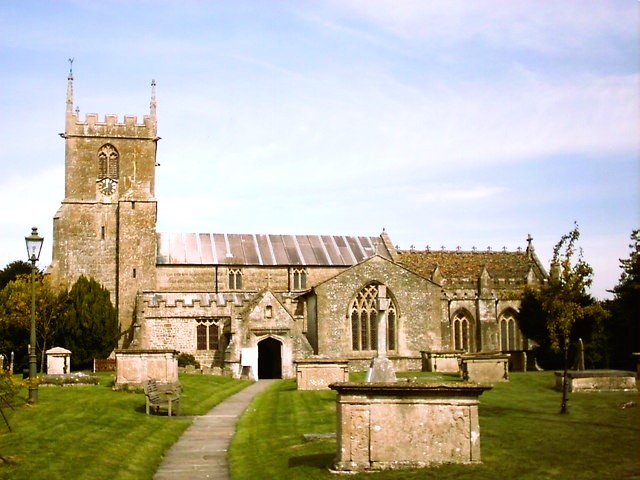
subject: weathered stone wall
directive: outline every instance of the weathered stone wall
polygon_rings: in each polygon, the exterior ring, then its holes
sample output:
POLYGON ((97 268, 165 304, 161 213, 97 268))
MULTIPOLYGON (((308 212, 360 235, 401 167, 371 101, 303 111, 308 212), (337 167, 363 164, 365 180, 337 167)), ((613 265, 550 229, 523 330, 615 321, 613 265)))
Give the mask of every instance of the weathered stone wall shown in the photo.
MULTIPOLYGON (((240 268, 242 275, 242 287, 239 291, 255 292, 267 287, 273 291, 282 292, 291 291, 292 287, 290 280, 290 267, 286 266, 271 267, 255 266, 245 266, 237 267, 198 265, 157 265, 157 290, 162 291, 201 291, 224 292, 230 291, 228 278, 230 268, 240 268)), ((335 275, 345 268, 313 267, 306 267, 307 277, 307 288, 319 283, 335 275)))
POLYGON ((352 360, 373 358, 374 351, 353 351, 351 341, 351 328, 348 313, 349 306, 360 290, 371 282, 378 282, 387 286, 388 293, 393 299, 398 309, 398 347, 395 356, 415 358, 418 369, 421 356, 420 351, 429 348, 440 348, 441 342, 439 331, 441 313, 438 307, 439 289, 437 285, 384 258, 376 256, 347 270, 316 288, 318 347, 318 354, 331 357, 348 358, 352 360))
POLYGON ((138 292, 155 288, 156 281, 155 270, 156 233, 155 235, 157 206, 155 201, 121 201, 119 205, 118 267, 118 310, 121 327, 124 330, 130 327, 134 320, 135 300, 138 292))
POLYGON ((106 202, 86 202, 78 203, 64 202, 54 217, 53 232, 52 263, 48 270, 54 283, 69 288, 81 274, 93 278, 110 291, 112 301, 115 306, 116 298, 116 288, 117 216, 117 204, 106 202))

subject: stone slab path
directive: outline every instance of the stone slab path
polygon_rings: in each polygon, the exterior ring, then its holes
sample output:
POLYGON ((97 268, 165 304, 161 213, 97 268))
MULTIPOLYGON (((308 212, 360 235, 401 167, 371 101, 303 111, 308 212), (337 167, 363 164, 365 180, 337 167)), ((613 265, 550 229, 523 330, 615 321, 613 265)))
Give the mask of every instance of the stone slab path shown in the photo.
POLYGON ((154 480, 182 480, 203 479, 230 480, 227 454, 231 441, 235 433, 236 423, 255 395, 267 388, 275 380, 260 380, 226 399, 204 415, 195 417, 192 424, 166 454, 159 468, 154 476, 154 480))

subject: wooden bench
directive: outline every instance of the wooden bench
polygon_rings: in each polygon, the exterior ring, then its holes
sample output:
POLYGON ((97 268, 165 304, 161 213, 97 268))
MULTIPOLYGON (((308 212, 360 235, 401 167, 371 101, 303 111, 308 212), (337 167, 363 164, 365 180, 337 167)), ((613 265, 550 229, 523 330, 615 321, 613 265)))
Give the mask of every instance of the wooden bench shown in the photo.
POLYGON ((175 386, 171 386, 167 389, 160 390, 155 379, 150 379, 144 383, 144 391, 146 399, 146 414, 150 414, 150 409, 153 408, 157 414, 161 408, 167 408, 169 417, 172 415, 173 407, 177 405, 177 415, 180 415, 180 406, 181 388, 179 385, 175 386))

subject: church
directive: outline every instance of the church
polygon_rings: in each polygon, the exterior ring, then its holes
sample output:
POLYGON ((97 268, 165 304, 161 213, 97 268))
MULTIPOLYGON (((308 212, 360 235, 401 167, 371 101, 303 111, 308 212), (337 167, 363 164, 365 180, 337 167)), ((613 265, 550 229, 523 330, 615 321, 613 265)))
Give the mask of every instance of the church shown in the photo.
POLYGON ((257 350, 258 378, 294 378, 295 361, 314 357, 348 360, 350 370, 364 370, 377 352, 377 293, 384 290, 389 301, 386 319, 387 356, 398 370, 420 370, 424 352, 443 351, 472 352, 520 352, 529 350, 528 340, 520 334, 516 318, 524 288, 541 286, 548 278, 528 236, 526 247, 516 251, 397 249, 386 231, 369 236, 248 234, 222 233, 168 233, 156 231, 158 204, 155 194, 156 154, 158 146, 155 81, 151 86, 150 112, 140 121, 134 116, 86 114, 82 120, 73 100, 73 72, 68 73, 65 125, 65 186, 64 199, 53 220, 53 254, 48 272, 56 283, 68 287, 81 275, 94 278, 109 290, 124 334, 120 346, 126 349, 170 349, 193 355, 206 370, 237 376, 241 374, 242 352, 249 348, 257 350))

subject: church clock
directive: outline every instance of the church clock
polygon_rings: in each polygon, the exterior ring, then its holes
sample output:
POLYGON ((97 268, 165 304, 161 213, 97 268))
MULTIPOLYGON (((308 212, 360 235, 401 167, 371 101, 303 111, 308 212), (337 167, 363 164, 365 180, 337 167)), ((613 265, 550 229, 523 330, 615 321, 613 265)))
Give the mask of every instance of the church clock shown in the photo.
POLYGON ((112 195, 115 191, 117 184, 116 180, 115 180, 111 178, 105 178, 100 181, 100 185, 99 187, 101 192, 105 195, 112 195))

